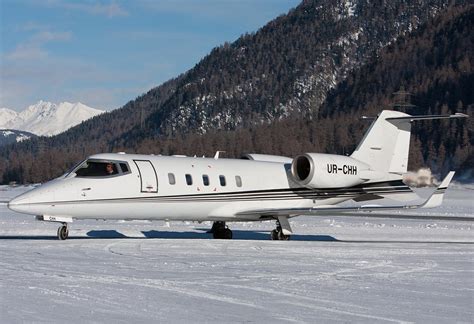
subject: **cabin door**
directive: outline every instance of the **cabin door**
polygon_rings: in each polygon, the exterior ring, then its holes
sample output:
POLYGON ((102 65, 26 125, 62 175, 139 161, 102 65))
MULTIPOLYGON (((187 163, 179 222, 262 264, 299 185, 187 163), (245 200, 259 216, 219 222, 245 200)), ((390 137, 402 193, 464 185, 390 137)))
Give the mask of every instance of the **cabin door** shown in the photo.
POLYGON ((141 192, 150 193, 158 193, 158 187, 157 174, 155 169, 153 165, 150 161, 146 160, 134 160, 135 163, 139 171, 141 186, 141 192))

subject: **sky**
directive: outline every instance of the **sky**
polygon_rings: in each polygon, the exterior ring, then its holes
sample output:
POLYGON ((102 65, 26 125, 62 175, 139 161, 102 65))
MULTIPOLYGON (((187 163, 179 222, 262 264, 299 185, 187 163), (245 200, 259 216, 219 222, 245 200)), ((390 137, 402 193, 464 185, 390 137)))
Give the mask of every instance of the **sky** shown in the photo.
POLYGON ((271 20, 297 6, 300 0, 145 0, 123 1, 115 0, 87 1, 45 0, 0 0, 0 107, 20 111, 40 100, 55 102, 81 102, 94 108, 110 110, 120 107, 156 86, 190 69, 215 47, 227 41, 232 42, 245 32, 254 32, 271 20))

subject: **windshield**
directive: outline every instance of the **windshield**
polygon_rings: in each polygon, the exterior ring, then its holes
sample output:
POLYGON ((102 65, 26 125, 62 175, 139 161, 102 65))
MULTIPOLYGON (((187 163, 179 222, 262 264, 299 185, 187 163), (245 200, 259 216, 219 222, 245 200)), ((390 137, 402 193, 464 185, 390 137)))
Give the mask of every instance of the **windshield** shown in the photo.
POLYGON ((77 168, 85 162, 85 160, 82 160, 81 162, 74 164, 74 166, 70 168, 64 173, 62 177, 67 177, 71 175, 77 168))

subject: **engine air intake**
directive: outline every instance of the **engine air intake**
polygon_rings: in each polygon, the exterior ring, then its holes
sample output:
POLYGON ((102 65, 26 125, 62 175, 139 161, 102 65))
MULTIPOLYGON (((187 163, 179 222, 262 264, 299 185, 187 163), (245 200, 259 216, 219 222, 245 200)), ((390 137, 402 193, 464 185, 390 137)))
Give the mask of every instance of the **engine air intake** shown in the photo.
POLYGON ((311 171, 311 163, 307 157, 305 156, 298 156, 292 166, 293 166, 293 175, 295 175, 298 180, 303 181, 307 179, 310 175, 311 171))

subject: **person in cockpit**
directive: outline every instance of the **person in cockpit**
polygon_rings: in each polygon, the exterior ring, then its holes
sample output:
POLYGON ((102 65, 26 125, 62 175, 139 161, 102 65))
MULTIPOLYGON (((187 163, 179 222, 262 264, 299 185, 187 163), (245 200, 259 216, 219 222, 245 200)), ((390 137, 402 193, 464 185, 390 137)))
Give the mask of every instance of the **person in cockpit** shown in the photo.
POLYGON ((112 175, 116 173, 114 169, 114 167, 112 163, 107 163, 106 166, 106 171, 107 175, 112 175))

